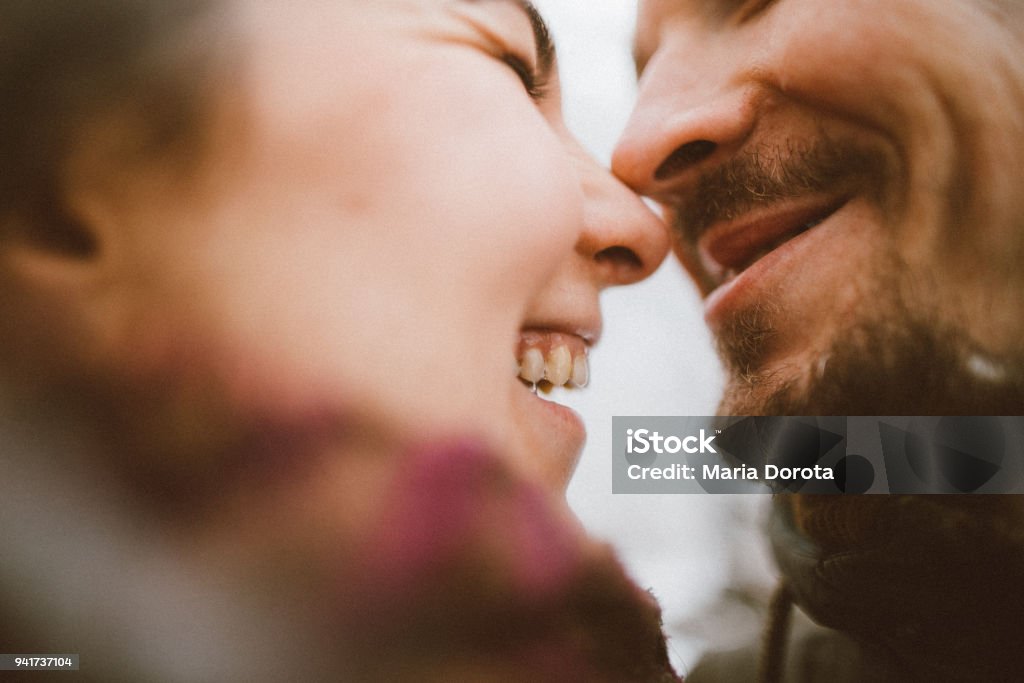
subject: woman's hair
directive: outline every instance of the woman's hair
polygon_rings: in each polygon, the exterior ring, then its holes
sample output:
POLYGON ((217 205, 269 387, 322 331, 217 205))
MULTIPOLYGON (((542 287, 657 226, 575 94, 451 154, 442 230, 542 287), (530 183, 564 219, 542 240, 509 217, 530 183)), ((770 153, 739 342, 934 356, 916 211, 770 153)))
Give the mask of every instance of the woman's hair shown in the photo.
POLYGON ((87 256, 96 248, 87 232, 78 228, 64 206, 64 164, 79 145, 88 142, 93 126, 111 117, 124 117, 124 135, 118 130, 117 151, 140 160, 173 151, 192 152, 202 126, 198 126, 216 67, 222 63, 224 38, 215 31, 226 22, 216 20, 217 0, 3 0, 0 4, 0 246, 18 237, 73 254, 87 256))

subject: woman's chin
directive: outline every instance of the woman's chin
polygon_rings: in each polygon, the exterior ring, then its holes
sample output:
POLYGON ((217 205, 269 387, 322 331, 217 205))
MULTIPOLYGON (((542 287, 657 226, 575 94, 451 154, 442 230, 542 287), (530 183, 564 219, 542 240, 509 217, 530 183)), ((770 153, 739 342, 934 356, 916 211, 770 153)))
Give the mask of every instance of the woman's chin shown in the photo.
POLYGON ((560 502, 536 482, 525 480, 503 457, 473 442, 431 444, 411 454, 383 497, 390 502, 375 525, 368 527, 345 579, 336 583, 341 609, 329 628, 333 635, 344 634, 360 667, 358 680, 601 680, 675 680, 668 665, 659 609, 651 597, 628 578, 610 548, 590 540, 560 502), (448 676, 430 676, 439 663, 448 676))

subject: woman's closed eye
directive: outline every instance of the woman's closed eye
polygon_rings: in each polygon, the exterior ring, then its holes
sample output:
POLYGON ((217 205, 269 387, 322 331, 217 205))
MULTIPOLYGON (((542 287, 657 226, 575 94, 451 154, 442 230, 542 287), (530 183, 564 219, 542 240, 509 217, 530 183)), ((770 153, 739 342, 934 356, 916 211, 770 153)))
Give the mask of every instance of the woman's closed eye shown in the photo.
POLYGON ((466 0, 460 5, 462 19, 468 22, 489 47, 488 51, 514 72, 531 98, 536 101, 542 101, 548 93, 555 73, 555 50, 548 27, 532 3, 527 0, 466 0))
POLYGON ((506 52, 501 58, 518 76, 530 97, 536 100, 544 99, 549 83, 549 73, 543 73, 528 60, 512 52, 506 52))

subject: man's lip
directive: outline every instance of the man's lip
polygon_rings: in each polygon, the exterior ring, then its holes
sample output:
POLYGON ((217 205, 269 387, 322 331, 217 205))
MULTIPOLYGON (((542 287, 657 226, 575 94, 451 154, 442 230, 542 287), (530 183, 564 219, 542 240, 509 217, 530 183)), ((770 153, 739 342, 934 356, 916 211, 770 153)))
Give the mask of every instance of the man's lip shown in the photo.
POLYGON ((753 210, 735 219, 718 223, 707 230, 698 242, 698 253, 703 268, 720 287, 732 276, 739 275, 761 258, 793 238, 819 224, 837 211, 848 198, 816 196, 784 200, 769 206, 753 210))
POLYGON ((717 333, 736 312, 771 295, 772 288, 784 283, 810 265, 814 265, 814 256, 821 253, 824 246, 853 227, 849 221, 848 202, 843 201, 812 229, 799 231, 745 269, 718 286, 706 296, 704 303, 705 319, 712 332, 717 333))

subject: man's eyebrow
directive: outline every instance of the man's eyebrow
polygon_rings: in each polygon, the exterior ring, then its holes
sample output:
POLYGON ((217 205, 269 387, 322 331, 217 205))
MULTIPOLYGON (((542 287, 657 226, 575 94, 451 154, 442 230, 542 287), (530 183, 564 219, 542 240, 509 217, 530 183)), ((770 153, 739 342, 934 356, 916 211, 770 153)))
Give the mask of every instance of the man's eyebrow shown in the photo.
POLYGON ((548 26, 539 12, 530 0, 488 0, 505 2, 522 10, 529 20, 533 30, 536 45, 538 70, 545 75, 550 73, 554 64, 556 52, 553 40, 548 26))

